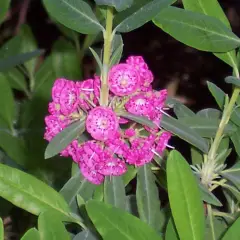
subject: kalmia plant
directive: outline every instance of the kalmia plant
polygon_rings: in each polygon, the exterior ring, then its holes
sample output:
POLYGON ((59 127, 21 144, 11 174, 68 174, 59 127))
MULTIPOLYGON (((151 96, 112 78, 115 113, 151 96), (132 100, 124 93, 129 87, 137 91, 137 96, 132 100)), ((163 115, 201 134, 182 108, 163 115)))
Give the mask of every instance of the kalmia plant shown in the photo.
MULTIPOLYGON (((182 0, 184 8, 172 6, 176 0, 97 0, 93 3, 89 1, 77 0, 42 0, 51 18, 62 32, 65 37, 56 42, 51 53, 38 68, 37 57, 45 52, 38 49, 34 38, 28 26, 23 26, 18 35, 7 41, 0 51, 0 94, 2 98, 0 105, 0 145, 1 149, 0 180, 0 196, 18 207, 38 216, 38 222, 22 236, 22 240, 43 239, 71 239, 78 240, 111 239, 132 240, 138 239, 169 240, 240 239, 239 203, 240 199, 240 113, 239 106, 240 80, 239 76, 240 62, 238 50, 240 43, 240 39, 232 32, 230 24, 217 0, 182 0), (211 82, 206 83, 220 109, 208 108, 195 113, 176 99, 169 97, 166 89, 154 90, 152 86, 155 77, 142 56, 129 56, 122 61, 123 43, 121 34, 135 30, 150 21, 179 41, 191 47, 212 53, 232 68, 233 74, 225 78, 226 84, 231 84, 233 89, 231 97, 211 82), (98 66, 96 72, 91 78, 83 80, 80 66, 88 47, 98 66), (187 160, 168 143, 173 137, 178 137, 190 144, 191 158, 187 160), (11 88, 23 91, 25 99, 15 102, 11 88), (89 46, 100 39, 102 35, 103 48, 100 52, 89 46), (166 191, 169 202, 158 193, 166 191), (237 158, 233 164, 230 155, 237 158), (231 154, 233 146, 236 154, 231 154), (46 148, 44 139, 49 142, 46 148), (176 118, 171 116, 172 109, 176 118), (69 178, 70 167, 73 167, 69 178)), ((0 21, 2 21, 10 4, 10 0, 5 0, 0 3, 0 21)), ((0 239, 4 239, 3 221, 0 221, 0 239)))

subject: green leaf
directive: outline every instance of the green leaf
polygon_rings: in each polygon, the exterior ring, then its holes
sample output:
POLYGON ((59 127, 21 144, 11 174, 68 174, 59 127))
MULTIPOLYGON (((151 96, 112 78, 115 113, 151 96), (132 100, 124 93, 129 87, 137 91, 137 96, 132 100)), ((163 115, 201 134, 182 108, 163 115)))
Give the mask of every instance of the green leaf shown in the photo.
POLYGON ((157 231, 160 230, 159 227, 159 223, 161 219, 159 193, 158 188, 155 181, 156 181, 155 175, 152 172, 150 166, 151 165, 145 165, 140 168, 137 175, 137 188, 136 192, 138 211, 141 220, 145 222, 157 231))
POLYGON ((1 0, 0 5, 0 26, 1 24, 4 20, 6 16, 6 14, 10 5, 11 0, 1 0))
POLYGON ((88 181, 81 175, 79 169, 78 171, 74 176, 70 178, 67 182, 62 188, 59 193, 62 195, 70 207, 72 211, 72 212, 77 213, 78 211, 78 207, 76 202, 76 198, 78 194, 86 201, 92 198, 94 192, 96 188, 96 185, 93 184, 88 181))
POLYGON ((115 8, 118 12, 122 11, 128 8, 133 4, 133 0, 95 0, 96 4, 99 5, 111 6, 115 8))
POLYGON ((174 7, 169 7, 160 12, 153 20, 156 25, 176 39, 181 42, 185 44, 195 48, 199 50, 215 52, 226 52, 236 48, 240 45, 240 39, 234 34, 220 21, 213 17, 202 14, 189 11, 174 7))
POLYGON ((191 147, 191 154, 192 164, 194 165, 203 163, 203 155, 197 148, 193 147, 191 147))
POLYGON ((74 240, 99 240, 99 238, 90 231, 89 230, 85 230, 81 232, 76 235, 73 239, 74 240))
POLYGON ((181 154, 173 149, 170 154, 167 161, 167 178, 169 198, 172 213, 173 217, 180 239, 189 240, 195 239, 196 240, 200 240, 204 239, 204 233, 205 221, 203 205, 200 194, 199 188, 190 167, 181 154))
POLYGON ((126 196, 125 193, 125 189, 123 180, 121 176, 112 176, 110 177, 106 177, 104 183, 104 202, 105 202, 119 208, 124 209, 126 208, 126 204, 125 200, 126 196))
POLYGON ((72 44, 72 43, 66 40, 62 39, 56 41, 53 47, 53 51, 51 56, 52 62, 53 70, 57 78, 59 77, 63 77, 69 79, 76 80, 80 79, 82 75, 81 68, 79 60, 79 57, 75 48, 72 44))
POLYGON ((137 205, 136 195, 127 195, 126 198, 126 211, 130 213, 134 216, 139 217, 137 205))
POLYGON ((64 219, 69 219, 69 212, 70 210, 67 204, 60 194, 43 182, 32 176, 19 170, 0 164, 0 196, 4 198, 12 203, 17 206, 33 214, 38 215, 42 212, 47 210, 51 210, 60 216, 64 216, 64 219))
POLYGON ((27 53, 19 54, 15 56, 8 57, 0 60, 0 72, 7 71, 12 68, 18 65, 22 64, 27 61, 35 57, 37 57, 44 53, 44 51, 42 50, 35 50, 35 51, 27 53))
MULTIPOLYGON (((180 121, 182 123, 189 127, 199 134, 200 136, 210 138, 215 136, 216 132, 218 129, 220 122, 220 120, 212 118, 206 118, 195 116, 193 117, 189 117, 181 118, 180 121)), ((224 129, 224 135, 230 135, 234 133, 237 129, 234 125, 228 123, 224 129)))
POLYGON ((0 52, 0 59, 3 58, 11 57, 21 53, 21 48, 19 47, 19 43, 20 43, 22 39, 21 38, 18 34, 17 36, 13 37, 9 40, 4 43, 1 47, 0 52))
POLYGON ((0 116, 8 125, 9 129, 13 129, 13 123, 15 115, 15 106, 13 94, 8 82, 7 81, 6 76, 0 73, 0 116))
POLYGON ((27 85, 27 83, 25 77, 17 68, 13 69, 4 73, 5 77, 6 75, 7 80, 12 88, 22 91, 24 91, 26 93, 28 92, 27 85))
POLYGON ((67 127, 53 138, 53 139, 48 145, 45 152, 45 159, 50 158, 56 155, 68 146, 73 140, 77 138, 79 134, 83 132, 85 128, 85 119, 83 120, 77 121, 73 123, 67 127))
POLYGON ((240 194, 239 190, 235 187, 231 185, 227 184, 222 184, 222 187, 226 189, 235 197, 238 202, 240 201, 240 194))
POLYGON ((40 236, 39 232, 36 228, 32 228, 28 230, 21 239, 22 240, 34 240, 32 239, 36 240, 40 240, 40 236))
POLYGON ((174 103, 174 107, 173 108, 174 112, 176 115, 178 119, 186 117, 191 117, 195 116, 195 113, 186 106, 179 102, 175 102, 177 103, 174 103))
POLYGON ((200 117, 211 119, 213 118, 216 119, 220 119, 221 115, 222 115, 221 111, 220 111, 216 109, 211 108, 207 108, 207 109, 200 110, 196 115, 200 117))
POLYGON ((124 185, 127 186, 130 182, 130 181, 134 179, 139 169, 140 168, 136 168, 135 166, 130 165, 126 167, 129 169, 127 171, 123 176, 124 185))
POLYGON ((121 59, 123 51, 123 46, 125 45, 121 44, 120 44, 116 50, 114 52, 111 58, 110 63, 110 67, 111 67, 119 63, 121 59))
POLYGON ((222 239, 223 240, 238 240, 240 237, 240 218, 238 218, 230 227, 228 230, 224 235, 222 239))
MULTIPOLYGON (((21 53, 25 53, 33 51, 36 49, 37 49, 37 43, 31 30, 29 26, 27 25, 22 25, 20 30, 19 35, 21 38, 21 53)), ((37 58, 32 58, 31 60, 24 63, 25 66, 28 71, 30 78, 34 78, 33 77, 37 63, 37 58)))
POLYGON ((222 219, 217 218, 213 218, 213 222, 215 235, 215 238, 213 238, 212 233, 212 231, 209 219, 208 217, 206 224, 205 239, 208 240, 218 240, 222 239, 222 236, 225 231, 226 231, 227 227, 227 226, 226 222, 222 219))
POLYGON ((223 177, 230 181, 239 189, 240 189, 240 162, 238 161, 235 165, 228 169, 224 170, 220 173, 223 177))
POLYGON ((153 122, 149 120, 145 117, 139 116, 126 112, 120 111, 122 112, 118 112, 117 115, 128 119, 138 123, 149 127, 152 128, 156 127, 156 126, 153 122))
POLYGON ((208 190, 203 184, 199 182, 199 186, 202 198, 202 200, 210 204, 220 207, 222 206, 222 204, 213 193, 208 190))
POLYGON ((208 151, 209 145, 208 147, 208 142, 199 135, 198 133, 182 123, 176 119, 164 115, 162 118, 161 123, 161 128, 162 126, 165 130, 169 131, 184 140, 191 144, 205 153, 209 152, 208 151))
POLYGON ((26 167, 27 163, 27 149, 25 144, 24 141, 16 136, 13 136, 6 132, 0 130, 0 146, 12 160, 21 166, 22 166, 26 167))
POLYGON ((165 240, 179 240, 178 234, 176 228, 174 224, 174 222, 172 218, 171 217, 167 225, 165 237, 165 240))
POLYGON ((230 76, 229 76, 225 78, 225 82, 231 84, 232 84, 237 87, 240 87, 240 79, 236 77, 230 76))
MULTIPOLYGON (((229 22, 226 16, 217 0, 198 0, 194 1, 190 0, 183 0, 183 4, 185 9, 195 12, 203 13, 203 14, 214 17, 218 19, 230 29, 231 29, 230 23, 229 22)), ((237 68, 237 64, 236 53, 235 51, 229 51, 231 52, 221 53, 215 53, 215 55, 226 63, 235 68, 237 68)))
POLYGON ((240 155, 240 130, 238 127, 238 130, 231 136, 231 140, 233 143, 235 150, 239 157, 240 155))
POLYGON ((225 92, 224 92, 218 87, 214 84, 210 82, 207 81, 207 85, 209 89, 209 90, 215 99, 218 105, 221 109, 223 109, 225 102, 225 96, 226 96, 225 92))
POLYGON ((4 240, 4 227, 3 222, 1 217, 0 219, 0 240, 4 240))
POLYGON ((66 230, 64 225, 61 220, 55 214, 50 211, 46 211, 46 212, 41 213, 38 219, 38 226, 41 239, 47 240, 51 240, 55 239, 60 240, 70 240, 70 236, 66 230))
POLYGON ((135 30, 154 18, 161 10, 167 7, 176 1, 177 0, 153 0, 145 5, 138 9, 133 13, 122 21, 117 27, 116 25, 115 31, 122 32, 129 32, 135 30))
POLYGON ((102 236, 104 240, 113 240, 111 239, 120 240, 144 240, 148 239, 155 240, 161 240, 162 238, 150 227, 139 219, 122 210, 107 204, 93 200, 90 200, 86 205, 87 211, 94 225, 98 231, 102 236))
POLYGON ((101 72, 103 68, 101 59, 100 58, 98 54, 95 50, 90 47, 89 48, 97 63, 100 70, 101 72))
POLYGON ((89 5, 85 2, 81 0, 75 1, 77 0, 43 0, 43 2, 49 14, 62 24, 67 27, 78 32, 86 34, 93 34, 99 32, 100 30, 104 30, 104 29, 99 22, 93 12, 89 5))
POLYGON ((232 149, 229 149, 229 143, 230 141, 228 137, 224 138, 221 140, 219 148, 217 152, 217 156, 216 160, 219 164, 223 164, 229 155, 231 153, 232 149))

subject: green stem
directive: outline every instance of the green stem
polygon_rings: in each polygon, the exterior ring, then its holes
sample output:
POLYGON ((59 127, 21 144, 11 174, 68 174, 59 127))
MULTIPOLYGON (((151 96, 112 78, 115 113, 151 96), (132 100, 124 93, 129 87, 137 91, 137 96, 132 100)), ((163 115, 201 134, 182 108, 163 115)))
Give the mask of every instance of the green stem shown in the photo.
MULTIPOLYGON (((214 161, 216 157, 217 151, 219 147, 220 143, 222 139, 224 130, 229 121, 230 118, 236 102, 238 98, 240 92, 240 88, 236 87, 235 87, 232 95, 230 100, 228 104, 224 110, 223 115, 221 120, 217 131, 215 137, 208 154, 208 161, 213 162, 215 162, 214 161)), ((236 69, 234 69, 234 73, 239 79, 239 71, 236 69)))
POLYGON ((210 223, 211 231, 212 235, 212 239, 215 240, 216 240, 215 232, 214 227, 213 216, 212 209, 211 205, 207 204, 208 215, 210 223))
POLYGON ((110 59, 111 55, 112 39, 113 16, 113 8, 111 7, 107 7, 106 29, 104 33, 104 44, 103 63, 103 67, 101 77, 101 86, 100 101, 100 105, 103 106, 107 106, 108 104, 109 93, 108 80, 108 75, 110 59))

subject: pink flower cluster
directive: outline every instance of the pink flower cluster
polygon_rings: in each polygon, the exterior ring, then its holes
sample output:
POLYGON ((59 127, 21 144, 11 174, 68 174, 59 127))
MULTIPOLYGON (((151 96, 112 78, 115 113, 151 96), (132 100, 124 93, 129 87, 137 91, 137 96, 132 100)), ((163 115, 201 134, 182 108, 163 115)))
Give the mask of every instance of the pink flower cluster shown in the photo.
POLYGON ((139 167, 152 161, 154 155, 162 156, 164 151, 172 134, 161 129, 160 124, 167 95, 167 90, 157 91, 153 90, 151 84, 153 80, 153 75, 142 57, 138 56, 131 56, 123 63, 113 66, 109 73, 110 103, 108 107, 100 106, 99 102, 100 94, 100 78, 96 76, 92 79, 88 79, 80 82, 75 82, 64 79, 57 79, 52 89, 52 102, 49 103, 49 115, 45 117, 46 129, 44 138, 49 141, 65 128, 75 121, 86 118, 85 133, 79 133, 79 139, 75 139, 68 147, 61 152, 61 156, 71 156, 73 160, 78 164, 82 174, 86 179, 95 184, 101 184, 106 176, 119 176, 123 174, 127 171, 127 165, 132 165, 139 167), (151 128, 140 124, 126 118, 126 113, 132 114, 136 116, 144 117, 155 123, 155 127, 151 128), (81 134, 85 134, 88 140, 84 142, 80 142, 81 134), (125 112, 125 118, 121 116, 121 112, 125 112))

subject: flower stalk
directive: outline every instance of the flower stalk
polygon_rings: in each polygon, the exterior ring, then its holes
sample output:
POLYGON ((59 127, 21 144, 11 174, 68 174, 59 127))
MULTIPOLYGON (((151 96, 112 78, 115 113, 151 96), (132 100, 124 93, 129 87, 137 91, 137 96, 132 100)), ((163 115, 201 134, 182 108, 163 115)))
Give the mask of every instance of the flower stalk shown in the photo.
POLYGON ((114 11, 113 7, 108 7, 107 10, 106 25, 106 29, 104 33, 104 42, 103 61, 103 67, 101 77, 101 84, 100 101, 100 105, 103 106, 107 106, 108 104, 109 93, 108 78, 109 66, 111 54, 112 42, 113 36, 112 32, 113 24, 113 18, 114 16, 113 11, 114 11))

